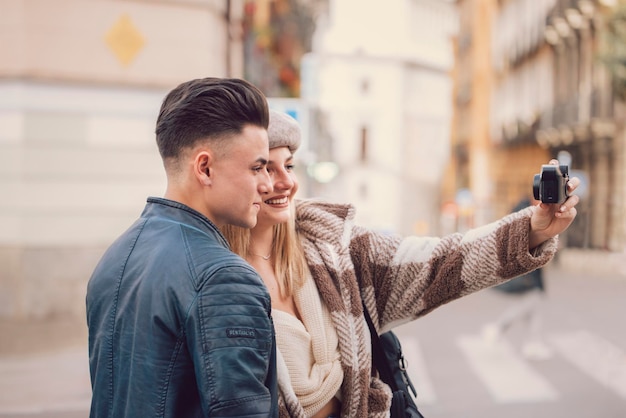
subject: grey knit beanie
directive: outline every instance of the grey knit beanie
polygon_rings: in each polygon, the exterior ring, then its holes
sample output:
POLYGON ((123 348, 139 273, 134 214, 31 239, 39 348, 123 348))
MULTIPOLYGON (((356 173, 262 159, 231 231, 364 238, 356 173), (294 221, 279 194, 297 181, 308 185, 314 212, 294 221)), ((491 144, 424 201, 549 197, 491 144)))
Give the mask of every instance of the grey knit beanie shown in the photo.
POLYGON ((271 149, 283 146, 287 146, 292 153, 296 151, 300 145, 301 141, 301 130, 297 121, 289 115, 285 113, 270 109, 270 117, 268 130, 269 148, 271 149))

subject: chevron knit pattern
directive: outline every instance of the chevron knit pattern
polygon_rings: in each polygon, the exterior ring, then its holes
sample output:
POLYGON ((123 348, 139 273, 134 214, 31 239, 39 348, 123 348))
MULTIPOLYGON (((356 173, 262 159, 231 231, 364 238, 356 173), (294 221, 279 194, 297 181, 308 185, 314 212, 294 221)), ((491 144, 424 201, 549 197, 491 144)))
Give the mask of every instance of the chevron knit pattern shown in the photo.
MULTIPOLYGON (((297 202, 297 227, 301 236, 308 264, 322 299, 328 308, 339 339, 339 350, 345 378, 341 388, 342 418, 381 418, 389 416, 391 393, 390 388, 376 377, 372 377, 370 340, 362 309, 361 300, 365 303, 380 333, 419 317, 446 303, 472 293, 495 285, 544 265, 552 259, 557 249, 557 238, 547 241, 530 254, 528 250, 528 238, 532 208, 527 208, 507 216, 497 222, 460 234, 452 234, 442 238, 406 237, 382 234, 354 226, 354 208, 349 205, 341 205, 308 200, 297 202)), ((292 391, 281 386, 280 417, 301 416, 302 409, 297 406, 292 391)))

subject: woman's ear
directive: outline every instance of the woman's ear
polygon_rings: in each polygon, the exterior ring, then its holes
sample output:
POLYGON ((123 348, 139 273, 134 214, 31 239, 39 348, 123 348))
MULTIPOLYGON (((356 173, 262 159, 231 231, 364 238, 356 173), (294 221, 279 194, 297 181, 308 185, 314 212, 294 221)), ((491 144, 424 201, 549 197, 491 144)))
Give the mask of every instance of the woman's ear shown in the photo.
POLYGON ((212 156, 210 152, 206 151, 202 151, 197 154, 194 161, 194 173, 196 177, 201 184, 205 186, 210 186, 212 181, 211 174, 211 170, 212 156))

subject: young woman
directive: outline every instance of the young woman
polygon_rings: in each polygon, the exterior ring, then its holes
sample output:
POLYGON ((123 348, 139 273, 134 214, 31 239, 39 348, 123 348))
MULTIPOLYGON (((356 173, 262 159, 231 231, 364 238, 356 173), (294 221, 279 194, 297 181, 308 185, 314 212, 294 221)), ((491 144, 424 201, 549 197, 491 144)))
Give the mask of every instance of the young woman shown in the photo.
MULTIPOLYGON (((370 337, 361 306, 364 301, 380 333, 413 320, 446 303, 482 289, 498 284, 544 265, 551 260, 557 249, 557 235, 570 225, 576 214, 577 196, 573 196, 562 205, 542 205, 527 208, 464 234, 452 234, 443 238, 407 237, 377 233, 354 224, 353 206, 314 201, 294 201, 298 183, 293 168, 293 154, 300 144, 300 130, 296 121, 284 114, 271 111, 268 131, 270 147, 268 169, 274 190, 264 197, 256 226, 250 230, 227 226, 224 232, 233 250, 246 259, 261 275, 271 296, 272 312, 277 338, 278 356, 279 404, 281 417, 387 417, 391 404, 391 391, 371 370, 370 337)), ((570 190, 576 189, 578 178, 570 179, 570 190)))

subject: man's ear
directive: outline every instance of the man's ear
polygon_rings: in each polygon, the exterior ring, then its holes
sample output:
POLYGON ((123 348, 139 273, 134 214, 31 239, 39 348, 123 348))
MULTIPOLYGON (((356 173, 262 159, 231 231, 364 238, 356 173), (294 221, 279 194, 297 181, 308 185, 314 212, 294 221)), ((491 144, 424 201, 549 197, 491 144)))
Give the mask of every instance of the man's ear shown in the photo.
POLYGON ((195 176, 202 185, 206 186, 210 186, 212 181, 211 172, 211 167, 213 159, 211 153, 207 151, 203 151, 198 153, 195 157, 194 162, 194 172, 195 176))

